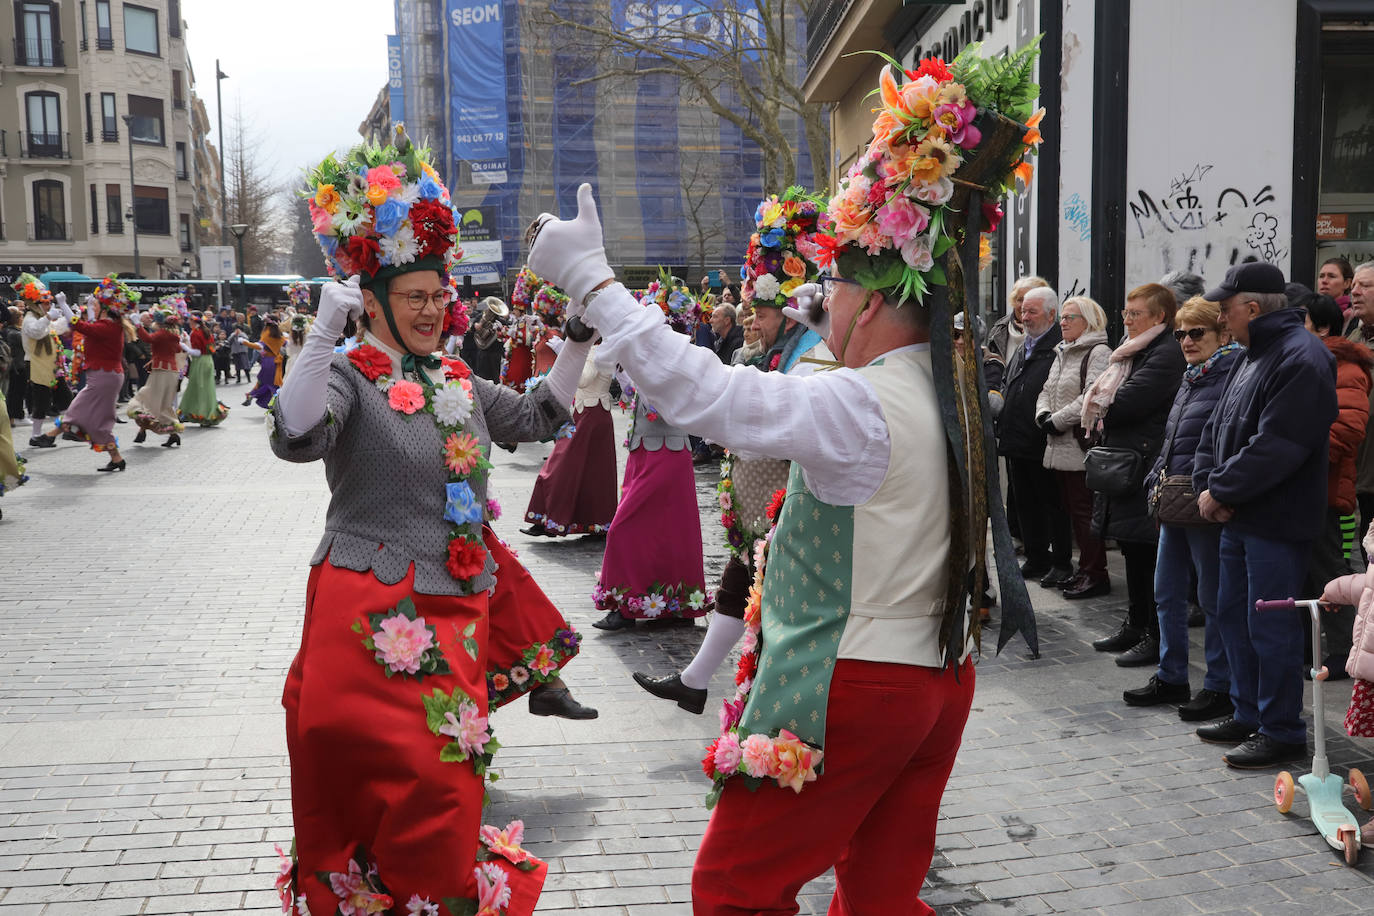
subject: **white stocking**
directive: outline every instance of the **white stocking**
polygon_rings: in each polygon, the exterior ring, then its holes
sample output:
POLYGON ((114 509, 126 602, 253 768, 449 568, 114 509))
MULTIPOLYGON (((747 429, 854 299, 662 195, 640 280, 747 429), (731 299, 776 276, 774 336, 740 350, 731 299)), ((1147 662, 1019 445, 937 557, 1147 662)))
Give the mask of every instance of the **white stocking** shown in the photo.
POLYGON ((743 620, 715 613, 710 624, 707 635, 696 655, 680 675, 682 683, 691 689, 705 689, 716 671, 724 661, 745 630, 745 624, 743 620))

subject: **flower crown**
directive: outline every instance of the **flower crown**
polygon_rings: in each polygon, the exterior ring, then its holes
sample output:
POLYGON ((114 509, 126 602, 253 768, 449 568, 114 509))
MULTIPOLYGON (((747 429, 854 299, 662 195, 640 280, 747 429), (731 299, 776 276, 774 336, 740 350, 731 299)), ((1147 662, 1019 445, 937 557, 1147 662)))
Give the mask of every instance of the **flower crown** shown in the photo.
POLYGON ((568 296, 556 287, 541 279, 525 266, 518 273, 511 295, 512 306, 534 312, 549 322, 556 324, 560 321, 570 301, 568 296))
POLYGON ((129 288, 126 283, 118 278, 117 274, 111 273, 102 279, 92 294, 97 302, 103 306, 117 309, 129 307, 137 304, 141 299, 142 294, 129 288))
POLYGON ((311 301, 310 284, 305 281, 294 281, 282 287, 287 294, 291 304, 298 309, 310 307, 311 301))
POLYGON ((331 277, 358 274, 370 280, 386 268, 401 267, 422 258, 435 257, 442 262, 441 270, 447 274, 461 256, 455 216, 448 192, 430 162, 430 150, 415 148, 398 122, 393 143, 384 146, 358 145, 341 158, 331 154, 309 172, 305 193, 315 236, 323 251, 331 277))
POLYGON ((46 285, 33 274, 25 272, 20 274, 13 283, 13 288, 20 297, 31 302, 43 302, 52 298, 52 294, 46 285))
POLYGON ((756 230, 750 238, 741 277, 752 290, 752 301, 757 306, 785 306, 798 286, 816 277, 815 259, 818 252, 817 234, 822 231, 824 199, 794 186, 787 189, 781 197, 773 195, 760 202, 755 213, 756 230))
MULTIPOLYGON (((983 59, 977 43, 967 46, 950 66, 937 58, 924 59, 915 70, 903 70, 889 56, 876 91, 880 98, 871 143, 848 172, 826 208, 831 225, 829 235, 819 238, 818 262, 824 266, 837 265, 844 276, 859 281, 866 289, 892 292, 900 304, 911 298, 920 303, 931 286, 946 283, 945 271, 937 262, 964 231, 992 232, 1003 215, 997 200, 1019 180, 1028 187, 1034 170, 1027 158, 1042 139, 1036 128, 1045 111, 1030 112, 1039 87, 1031 80, 1039 38, 1004 58, 983 59), (970 223, 965 209, 971 190, 982 191, 986 196, 978 222, 970 223)), ((986 238, 979 249, 986 253, 986 238)))
POLYGON ((660 278, 651 282, 639 298, 641 304, 656 306, 662 311, 671 327, 680 333, 689 333, 701 318, 701 305, 686 287, 681 285, 660 268, 660 278))

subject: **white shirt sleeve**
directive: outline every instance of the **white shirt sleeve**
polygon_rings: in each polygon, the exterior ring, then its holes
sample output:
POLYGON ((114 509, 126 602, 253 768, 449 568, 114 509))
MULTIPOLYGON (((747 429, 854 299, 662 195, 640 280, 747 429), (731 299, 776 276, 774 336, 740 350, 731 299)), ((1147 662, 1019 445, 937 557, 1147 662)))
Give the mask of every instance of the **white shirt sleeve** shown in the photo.
POLYGON ((881 405, 870 383, 861 374, 846 368, 799 377, 722 364, 711 349, 694 346, 689 338, 664 325, 660 311, 643 307, 618 283, 598 295, 588 307, 588 323, 599 329, 604 340, 597 351, 602 360, 620 363, 634 380, 636 388, 673 424, 732 450, 793 461, 801 466, 808 486, 819 499, 837 505, 858 505, 869 501, 886 477, 890 458, 890 439, 881 405))

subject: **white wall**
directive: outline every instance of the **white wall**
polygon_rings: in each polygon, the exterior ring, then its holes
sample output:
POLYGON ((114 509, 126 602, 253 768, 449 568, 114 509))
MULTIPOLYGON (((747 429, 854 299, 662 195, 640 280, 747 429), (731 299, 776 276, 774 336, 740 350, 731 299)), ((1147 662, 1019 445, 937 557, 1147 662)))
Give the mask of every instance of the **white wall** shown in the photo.
POLYGON ((1094 0, 1063 0, 1062 66, 1060 78, 1061 111, 1047 113, 1046 118, 1058 118, 1061 131, 1059 201, 1059 263, 1058 286, 1062 296, 1086 294, 1090 276, 1093 126, 1094 0))
MULTIPOLYGON (((1211 283, 1219 282, 1228 266, 1251 255, 1275 263, 1287 273, 1291 251, 1292 144, 1296 10, 1292 0, 1151 0, 1132 4, 1130 31, 1126 287, 1156 280, 1170 269, 1192 269, 1211 283)), ((1066 134, 1064 173, 1072 176, 1067 161, 1070 145, 1066 134)))

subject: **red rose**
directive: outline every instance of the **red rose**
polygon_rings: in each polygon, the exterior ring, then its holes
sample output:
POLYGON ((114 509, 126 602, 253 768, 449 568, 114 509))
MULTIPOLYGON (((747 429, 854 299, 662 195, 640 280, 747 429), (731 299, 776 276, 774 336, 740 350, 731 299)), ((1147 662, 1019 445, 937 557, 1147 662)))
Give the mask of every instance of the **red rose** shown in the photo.
POLYGON ((459 537, 450 541, 446 568, 455 579, 463 580, 475 577, 485 569, 486 551, 482 544, 459 537))
POLYGON ((455 359, 447 357, 441 357, 445 379, 465 379, 470 376, 471 371, 467 365, 460 359, 455 359))
POLYGON ((786 494, 786 490, 780 488, 774 492, 769 504, 766 509, 766 516, 771 522, 776 522, 779 513, 784 501, 786 494))
POLYGON ((380 270, 380 245, 374 238, 362 235, 355 235, 350 237, 344 247, 356 270, 362 274, 374 275, 380 270))
POLYGON ((717 772, 714 758, 719 742, 718 738, 707 747, 705 755, 701 763, 702 769, 707 776, 712 779, 716 778, 717 772))
POLYGON ((741 656, 737 668, 735 679, 736 685, 742 685, 746 680, 754 679, 757 669, 757 652, 750 652, 741 656))
POLYGON ((382 376, 390 374, 392 367, 391 358, 379 348, 365 344, 350 350, 347 357, 362 373, 370 381, 375 381, 382 376))
POLYGON ((933 77, 938 82, 945 82, 953 79, 953 75, 943 60, 937 57, 924 58, 915 71, 905 71, 908 78, 914 80, 926 75, 933 77))
POLYGON ((780 364, 782 355, 781 352, 774 354, 770 360, 768 367, 768 371, 773 371, 777 370, 780 364))
POLYGON ((452 210, 438 201, 424 200, 411 205, 409 215, 419 248, 420 256, 442 255, 452 247, 457 232, 454 222, 452 210))

